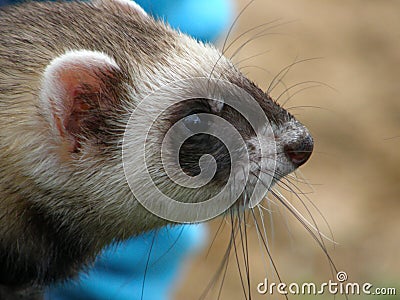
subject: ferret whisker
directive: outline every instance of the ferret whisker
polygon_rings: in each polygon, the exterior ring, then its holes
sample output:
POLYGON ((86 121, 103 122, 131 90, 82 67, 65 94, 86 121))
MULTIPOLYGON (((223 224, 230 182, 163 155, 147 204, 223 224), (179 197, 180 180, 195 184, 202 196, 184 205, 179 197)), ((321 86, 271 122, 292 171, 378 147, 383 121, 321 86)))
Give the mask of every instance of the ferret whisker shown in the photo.
POLYGON ((324 243, 322 238, 324 237, 329 240, 332 241, 327 237, 325 236, 312 225, 285 197, 276 190, 270 190, 271 194, 281 202, 284 206, 303 226, 306 229, 322 250, 326 256, 330 264, 334 267, 335 271, 337 271, 336 267, 324 243), (314 232, 316 230, 317 234, 314 232))
POLYGON ((210 244, 206 253, 205 258, 207 258, 210 253, 211 250, 213 246, 220 231, 224 228, 226 215, 224 214, 225 215, 221 216, 221 220, 216 232, 210 244))
MULTIPOLYGON (((260 227, 258 223, 257 219, 254 212, 254 209, 251 209, 250 211, 253 217, 253 220, 256 227, 256 231, 260 233, 259 237, 260 237, 266 253, 274 271, 277 276, 279 282, 282 283, 282 279, 279 272, 274 260, 267 242, 261 233, 260 227)), ((288 300, 288 296, 286 295, 283 296, 288 300)))
MULTIPOLYGON (((335 244, 336 242, 321 232, 318 228, 318 226, 311 212, 299 195, 303 195, 306 199, 317 211, 323 219, 329 229, 331 236, 332 234, 331 229, 326 219, 321 212, 311 200, 307 197, 306 193, 302 192, 296 185, 289 181, 286 183, 281 180, 276 182, 276 185, 283 189, 292 193, 300 202, 306 210, 311 219, 313 224, 296 209, 278 190, 274 192, 282 197, 277 200, 285 200, 288 204, 292 206, 302 219, 308 224, 319 234, 326 239, 335 244), (293 190, 290 185, 297 189, 298 191, 293 190)), ((269 174, 261 170, 259 172, 263 172, 269 175, 269 174)))
MULTIPOLYGON (((293 235, 292 230, 289 223, 289 213, 286 209, 282 209, 281 210, 282 206, 278 206, 277 209, 279 216, 284 220, 284 224, 287 231, 289 235, 291 243, 293 240, 293 235)), ((276 187, 272 187, 272 190, 276 191, 276 187)), ((268 197, 269 201, 271 201, 270 197, 269 199, 268 197)))
MULTIPOLYGON (((236 61, 234 65, 238 68, 241 69, 240 65, 243 63, 255 58, 263 55, 267 53, 271 52, 271 50, 267 50, 260 52, 256 54, 252 55, 248 57, 246 57, 240 60, 236 61)), ((270 74, 271 74, 271 72, 264 68, 264 70, 270 74)))
MULTIPOLYGON (((263 263, 264 261, 264 271, 267 278, 268 276, 268 267, 267 262, 269 262, 270 267, 274 270, 274 266, 272 262, 269 254, 271 251, 269 244, 268 237, 267 233, 266 235, 266 230, 260 231, 258 229, 256 225, 256 231, 259 247, 260 252, 261 254, 264 258, 263 263), (264 235, 265 245, 263 242, 263 233, 264 235), (266 250, 262 249, 266 246, 266 250)), ((253 221, 255 224, 256 220, 254 210, 254 208, 251 208, 253 221)), ((263 220, 263 213, 258 208, 258 212, 260 216, 260 219, 263 220)))
POLYGON ((296 62, 298 58, 298 55, 296 55, 293 62, 290 64, 281 69, 273 78, 270 83, 266 91, 267 94, 271 94, 271 93, 275 88, 277 86, 276 81, 278 82, 283 81, 283 80, 288 73, 296 62))
POLYGON ((382 139, 385 141, 392 140, 400 138, 400 134, 399 136, 394 136, 382 139))
POLYGON ((233 207, 229 210, 229 214, 224 214, 223 220, 228 224, 229 224, 231 228, 231 232, 229 242, 222 261, 217 271, 211 280, 199 299, 204 299, 212 288, 216 283, 222 274, 221 283, 218 293, 217 299, 219 299, 221 295, 222 291, 223 284, 226 276, 227 270, 229 264, 229 260, 232 248, 234 246, 236 251, 235 239, 237 235, 235 234, 239 231, 239 226, 238 219, 234 215, 233 207), (223 270, 223 275, 222 273, 223 270))
MULTIPOLYGON (((270 51, 271 50, 267 50, 257 54, 241 60, 238 63, 232 64, 228 67, 228 71, 232 71, 230 70, 237 68, 240 70, 244 69, 238 66, 240 65, 237 65, 241 62, 245 62, 243 61, 249 60, 254 57, 262 55, 270 51)), ((266 74, 272 74, 269 71, 264 68, 258 67, 259 68, 266 72, 268 73, 266 74)), ((220 81, 223 74, 220 74, 217 80, 218 81, 220 81)), ((249 67, 251 66, 247 66, 245 67, 249 67)), ((255 65, 254 67, 256 67, 255 65)))
MULTIPOLYGON (((303 92, 308 90, 320 87, 320 85, 311 85, 313 86, 308 86, 300 89, 296 91, 292 94, 291 94, 286 91, 286 97, 285 101, 280 105, 283 107, 285 107, 285 104, 288 102, 297 95, 298 95, 303 92)), ((278 98, 282 96, 281 95, 283 96, 283 94, 281 94, 278 98)), ((277 101, 278 103, 278 100, 277 101)))
MULTIPOLYGON (((296 184, 305 184, 307 183, 295 177, 293 177, 281 176, 285 174, 279 174, 279 173, 277 174, 281 177, 280 180, 276 183, 278 184, 282 182, 286 182, 287 185, 291 185, 295 187, 297 187, 296 184)), ((298 194, 310 194, 314 192, 313 190, 309 192, 307 192, 301 191, 299 188, 298 194)), ((293 193, 293 191, 288 189, 284 187, 280 187, 282 188, 289 192, 293 193)))
MULTIPOLYGON (((268 32, 269 30, 277 28, 288 24, 292 22, 282 22, 284 23, 279 23, 268 27, 261 30, 245 40, 240 46, 238 46, 234 52, 234 54, 230 56, 230 58, 233 62, 233 59, 240 50, 246 45, 250 42, 258 39, 259 38, 269 35, 270 32, 268 32)), ((235 39, 234 42, 231 43, 227 49, 226 47, 224 54, 225 54, 228 49, 236 42, 240 40, 241 37, 246 36, 244 35, 253 31, 264 25, 263 24, 262 25, 254 27, 254 28, 249 30, 235 39)), ((278 21, 279 19, 265 24, 265 25, 269 25, 274 23, 278 21)), ((279 33, 280 35, 284 35, 283 33, 279 33)))
MULTIPOLYGON (((289 188, 286 186, 290 185, 294 185, 290 180, 282 178, 283 179, 279 179, 281 180, 275 183, 278 187, 287 192, 289 192, 293 193, 293 191, 289 188), (284 184, 282 180, 284 180, 288 183, 284 184)), ((311 193, 313 192, 296 192, 296 194, 301 195, 306 195, 311 193)))
MULTIPOLYGON (((307 195, 308 194, 302 193, 307 201, 308 201, 317 212, 323 220, 329 231, 331 238, 324 237, 327 238, 333 245, 337 245, 336 244, 334 237, 333 232, 329 223, 326 218, 321 211, 316 205, 315 203, 311 201, 307 195)), ((296 195, 296 196, 302 203, 304 207, 306 207, 305 203, 302 201, 298 195, 298 192, 302 192, 301 191, 300 188, 295 185, 292 186, 299 191, 297 192, 293 191, 291 192, 296 195)), ((291 187, 289 186, 288 186, 289 188, 291 187)))
POLYGON ((237 210, 237 216, 239 219, 239 229, 241 245, 242 246, 243 260, 246 273, 247 285, 249 295, 249 299, 251 299, 251 293, 250 274, 250 269, 248 251, 248 243, 247 230, 246 215, 246 211, 243 211, 243 219, 240 218, 240 213, 239 206, 236 206, 237 210))
POLYGON ((182 227, 180 230, 180 231, 176 238, 175 237, 173 242, 164 253, 157 258, 154 262, 152 262, 151 266, 155 265, 171 251, 176 245, 182 235, 183 231, 186 228, 182 227))
MULTIPOLYGON (((247 223, 246 216, 248 212, 246 211, 247 210, 243 211, 243 220, 244 234, 246 247, 245 248, 246 251, 243 251, 245 256, 245 263, 246 267, 248 284, 249 298, 251 298, 251 293, 250 274, 249 254, 248 245, 247 225, 247 223)), ((247 190, 245 186, 244 191, 244 193, 246 196, 244 196, 244 205, 246 206, 248 201, 245 200, 247 200, 247 190)), ((245 172, 244 168, 243 167, 243 172, 245 172)), ((238 208, 239 211, 239 206, 237 206, 238 208)))
MULTIPOLYGON (((282 180, 280 181, 284 181, 289 185, 296 187, 296 189, 298 189, 298 193, 302 195, 307 195, 315 193, 315 191, 313 187, 307 182, 301 179, 299 179, 294 177, 288 178, 284 177, 280 179, 282 180), (310 191, 304 191, 297 187, 296 183, 297 184, 302 184, 307 185, 308 188, 310 188, 310 191)), ((289 190, 288 192, 293 192, 289 190)))
POLYGON ((257 206, 258 208, 262 210, 267 212, 268 214, 272 213, 272 209, 271 211, 270 208, 266 207, 260 202, 257 206))
POLYGON ((298 181, 299 182, 306 184, 313 192, 315 192, 314 187, 315 186, 320 185, 322 184, 315 183, 311 183, 303 174, 300 170, 294 170, 296 171, 291 174, 289 174, 290 176, 288 177, 295 177, 298 181))
MULTIPOLYGON (((268 70, 265 68, 259 66, 251 65, 246 65, 238 68, 242 71, 243 69, 250 68, 254 68, 262 71, 266 73, 267 75, 271 75, 272 77, 272 72, 268 70)), ((284 89, 287 89, 288 87, 286 83, 281 79, 278 79, 278 83, 282 85, 284 89)), ((287 97, 291 96, 290 95, 289 93, 287 97)))
MULTIPOLYGON (((271 176, 278 181, 283 179, 287 181, 289 181, 293 184, 292 180, 293 181, 300 183, 303 183, 308 185, 312 184, 308 181, 302 180, 296 177, 295 177, 291 174, 285 174, 279 171, 280 170, 275 170, 275 173, 280 177, 272 176, 275 174, 270 173, 266 173, 264 170, 264 173, 270 176, 271 176)), ((310 153, 310 151, 297 151, 300 153, 310 153)), ((272 157, 268 156, 263 156, 262 158, 270 159, 272 157)), ((255 160, 249 160, 253 163, 256 163, 257 165, 257 161, 255 160)), ((260 167, 259 169, 258 167, 257 171, 261 171, 260 167)), ((313 183, 314 185, 318 185, 319 184, 313 183)), ((280 162, 276 161, 274 162, 278 163, 280 162)), ((282 154, 278 152, 277 154, 282 154)))
MULTIPOLYGON (((230 239, 225 252, 222 260, 219 267, 218 268, 215 273, 212 277, 207 285, 207 286, 202 293, 199 298, 199 300, 202 300, 206 298, 208 294, 221 276, 222 273, 222 280, 219 293, 221 292, 224 280, 225 280, 227 269, 229 263, 229 259, 232 246, 232 239, 230 239)), ((233 227, 232 230, 234 230, 233 227)))
POLYGON ((255 65, 246 65, 244 66, 236 66, 242 71, 243 69, 252 68, 264 71, 266 73, 269 75, 272 75, 272 73, 268 70, 265 68, 255 65))
POLYGON ((248 45, 252 42, 253 42, 261 38, 272 35, 281 35, 279 36, 285 35, 285 34, 278 32, 265 32, 267 33, 257 34, 251 37, 241 44, 233 53, 229 58, 230 60, 234 60, 234 59, 240 52, 242 50, 248 45))
MULTIPOLYGON (((235 257, 241 284, 245 299, 248 300, 246 293, 246 290, 243 277, 239 259, 237 246, 236 243, 236 237, 237 237, 234 230, 232 230, 231 238, 232 240, 234 251, 235 257)), ((240 227, 240 223, 239 223, 237 218, 235 218, 233 210, 230 210, 231 215, 231 219, 232 225, 234 221, 238 223, 238 228, 240 227)))
POLYGON ((209 79, 211 79, 215 69, 219 62, 222 58, 224 55, 226 45, 229 38, 231 34, 233 29, 236 25, 239 19, 244 13, 255 1, 256 0, 250 0, 241 10, 235 18, 230 27, 225 37, 221 52, 218 59, 217 60, 212 68, 210 73, 209 75, 209 79))
MULTIPOLYGON (((277 18, 277 19, 261 24, 255 26, 251 28, 246 30, 234 38, 226 47, 227 48, 223 47, 222 50, 223 54, 225 54, 236 42, 249 33, 250 33, 258 29, 275 23, 281 20, 281 18, 277 18)), ((260 32, 259 33, 263 32, 266 30, 272 29, 268 27, 268 28, 265 29, 265 28, 260 32)))
MULTIPOLYGON (((224 262, 226 259, 226 262, 224 266, 222 264, 220 269, 216 274, 215 279, 216 281, 221 275, 222 268, 224 271, 222 275, 221 282, 218 292, 217 299, 219 300, 222 294, 223 287, 225 280, 228 268, 228 264, 231 250, 232 246, 232 239, 231 237, 228 246, 226 253, 225 251, 224 262)), ((233 233, 236 229, 235 228, 236 224, 235 226, 232 222, 232 231, 233 233)), ((213 281, 209 282, 212 283, 212 282, 213 281)))
POLYGON ((298 58, 298 56, 296 56, 293 63, 290 64, 280 70, 275 76, 270 83, 266 93, 269 94, 274 90, 278 83, 277 84, 277 80, 279 82, 278 78, 280 78, 280 80, 283 80, 293 67, 297 65, 302 63, 311 61, 316 60, 322 59, 322 57, 306 58, 308 59, 297 60, 298 58))
MULTIPOLYGON (((304 217, 293 204, 290 203, 280 192, 276 190, 270 189, 270 191, 275 197, 277 199, 301 222, 306 230, 312 233, 312 237, 317 240, 318 244, 322 247, 325 253, 328 254, 323 237, 333 243, 337 243, 331 239, 320 231, 316 222, 310 211, 304 202, 298 194, 292 189, 287 184, 283 183, 288 187, 295 196, 301 203, 306 210, 312 220, 313 224, 304 217), (313 230, 317 233, 319 238, 317 236, 312 230, 313 230)), ((255 174, 252 175, 257 176, 261 183, 268 188, 268 186, 255 174)), ((314 204, 305 196, 311 203, 315 209, 315 204, 314 204)), ((322 214, 322 216, 326 223, 326 220, 322 214)), ((331 262, 330 256, 328 258, 331 262)), ((316 208, 319 213, 321 212, 316 208)), ((331 231, 328 223, 329 230, 331 231)))
MULTIPOLYGON (((309 88, 309 89, 322 86, 324 86, 326 85, 322 82, 317 81, 313 80, 309 80, 307 81, 299 82, 295 84, 292 85, 278 95, 275 99, 276 103, 277 101, 278 103, 282 96, 286 94, 287 90, 292 90, 297 87, 304 85, 313 84, 312 86, 308 86, 305 88, 309 88)), ((293 96, 292 94, 291 98, 285 100, 285 101, 281 104, 283 108, 284 106, 289 100, 293 98, 293 96)), ((303 87, 300 91, 304 91, 303 87)), ((297 94, 295 93, 293 94, 295 95, 297 94)))
MULTIPOLYGON (((285 109, 288 111, 292 111, 298 109, 310 108, 315 109, 327 111, 331 111, 330 110, 324 107, 317 106, 313 105, 301 105, 297 106, 287 107, 285 109)), ((296 115, 298 115, 297 113, 296 115)))
POLYGON ((158 231, 156 230, 152 238, 152 240, 150 246, 148 255, 146 260, 145 269, 144 271, 142 284, 141 291, 141 298, 139 299, 143 300, 144 299, 144 295, 145 283, 149 266, 149 264, 153 248, 155 241, 156 236, 158 231))
POLYGON ((290 180, 292 182, 294 181, 298 183, 305 184, 314 191, 313 186, 314 185, 321 185, 317 183, 312 183, 304 178, 300 178, 295 175, 296 173, 296 171, 292 172, 294 173, 289 174, 284 177, 286 180, 290 180))
POLYGON ((224 268, 224 272, 222 276, 220 287, 218 293, 217 300, 219 300, 222 294, 223 286, 225 281, 228 268, 229 256, 228 257, 227 263, 226 263, 224 268))
MULTIPOLYGON (((259 226, 256 226, 256 231, 258 235, 260 234, 262 238, 264 235, 265 245, 267 248, 269 258, 271 249, 270 251, 268 240, 268 235, 266 229, 266 227, 264 221, 264 215, 262 211, 263 206, 260 204, 261 202, 257 205, 260 216, 260 218, 262 223, 263 231, 259 231, 259 226)), ((274 232, 273 225, 272 210, 273 209, 267 209, 268 213, 270 217, 271 230, 272 236, 272 241, 273 239, 274 232)), ((266 200, 269 207, 271 203, 275 205, 279 208, 278 204, 276 203, 267 196, 263 199, 266 200)), ((259 176, 253 173, 252 174, 265 185, 263 181, 259 178, 259 176)), ((254 208, 251 208, 251 210, 254 215, 254 208)), ((271 260, 271 265, 273 265, 272 262, 271 260)))
MULTIPOLYGON (((276 183, 280 188, 292 193, 293 194, 300 200, 304 207, 308 210, 305 204, 298 195, 304 195, 305 199, 310 203, 320 216, 323 220, 325 224, 328 228, 331 238, 326 238, 335 245, 336 243, 334 240, 333 233, 328 221, 321 211, 311 200, 307 195, 312 193, 315 191, 314 190, 310 183, 306 182, 310 187, 312 191, 308 193, 304 192, 288 178, 286 176, 284 177, 283 177, 278 181, 276 183), (298 191, 294 191, 293 188, 297 190, 298 191), (284 185, 285 187, 281 186, 284 185)), ((263 172, 269 176, 270 174, 262 170, 258 171, 263 172)), ((312 219, 312 215, 310 211, 308 211, 309 214, 312 219)), ((297 181, 300 182, 302 181, 297 181)))
MULTIPOLYGON (((265 238, 266 241, 268 246, 269 246, 268 236, 264 219, 264 214, 261 208, 260 208, 258 204, 257 207, 260 217, 262 227, 265 238)), ((271 241, 275 240, 274 239, 274 229, 272 225, 271 230, 271 236, 272 234, 271 241)), ((272 215, 270 211, 268 211, 269 216, 271 225, 273 224, 273 220, 272 215)))
MULTIPOLYGON (((278 183, 283 180, 284 180, 289 183, 293 185, 295 185, 295 181, 297 183, 304 183, 302 182, 296 178, 290 177, 289 179, 289 177, 278 170, 275 170, 273 176, 274 174, 274 179, 276 179, 276 183, 278 183), (275 175, 275 174, 279 176, 277 178, 275 175)), ((260 169, 257 170, 260 172, 262 172, 266 174, 267 175, 271 176, 273 175, 269 172, 264 171, 260 169)))
MULTIPOLYGON (((277 19, 270 22, 259 25, 252 28, 239 35, 224 51, 224 55, 228 49, 242 37, 251 32, 259 28, 263 27, 267 25, 271 25, 270 27, 264 28, 255 34, 250 37, 246 40, 235 50, 234 54, 230 56, 230 58, 233 62, 233 58, 237 55, 235 54, 239 53, 242 48, 250 42, 262 37, 269 35, 268 32, 269 30, 277 28, 295 22, 293 21, 289 21, 281 23, 275 24, 273 24, 277 22, 281 19, 277 19)), ((280 35, 284 35, 283 33, 279 33, 280 35)))
MULTIPOLYGON (((302 214, 298 212, 294 206, 288 201, 286 199, 282 194, 275 190, 270 191, 287 209, 303 226, 309 233, 310 235, 318 245, 323 252, 328 261, 331 270, 332 278, 335 278, 335 274, 337 274, 338 270, 333 260, 328 251, 324 242, 324 238, 328 240, 334 244, 336 243, 335 241, 322 234, 322 232, 318 230, 317 233, 313 232, 313 225, 309 224, 307 220, 303 218, 302 214)), ((348 299, 348 295, 345 295, 345 298, 348 299)), ((330 228, 329 229, 331 232, 330 228)))
POLYGON ((224 40, 224 41, 221 52, 222 52, 222 56, 226 50, 225 49, 227 42, 234 27, 237 23, 240 18, 245 12, 255 1, 256 0, 250 0, 241 10, 235 18, 230 27, 228 31, 224 40))

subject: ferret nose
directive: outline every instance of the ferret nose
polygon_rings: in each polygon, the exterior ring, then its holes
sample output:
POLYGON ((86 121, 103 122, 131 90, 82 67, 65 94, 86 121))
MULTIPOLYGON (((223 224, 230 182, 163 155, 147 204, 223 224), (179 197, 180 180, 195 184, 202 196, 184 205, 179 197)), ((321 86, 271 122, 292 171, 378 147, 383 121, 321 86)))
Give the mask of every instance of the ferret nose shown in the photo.
POLYGON ((288 159, 297 167, 298 167, 304 164, 310 157, 312 153, 314 144, 311 135, 307 134, 292 142, 288 144, 284 147, 284 151, 288 159))

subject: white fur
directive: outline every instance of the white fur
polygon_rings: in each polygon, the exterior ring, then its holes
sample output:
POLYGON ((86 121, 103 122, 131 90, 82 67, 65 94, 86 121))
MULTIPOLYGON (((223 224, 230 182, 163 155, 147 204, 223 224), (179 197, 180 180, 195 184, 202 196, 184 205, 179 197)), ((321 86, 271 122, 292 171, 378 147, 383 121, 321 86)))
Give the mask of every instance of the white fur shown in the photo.
POLYGON ((135 2, 131 0, 97 0, 93 3, 102 5, 103 4, 107 5, 109 3, 114 3, 118 5, 120 5, 128 10, 131 10, 136 12, 146 17, 148 17, 148 15, 140 5, 139 5, 135 2))
POLYGON ((121 3, 120 4, 128 6, 139 13, 147 17, 148 16, 147 14, 142 7, 135 2, 130 0, 112 0, 117 2, 121 3))

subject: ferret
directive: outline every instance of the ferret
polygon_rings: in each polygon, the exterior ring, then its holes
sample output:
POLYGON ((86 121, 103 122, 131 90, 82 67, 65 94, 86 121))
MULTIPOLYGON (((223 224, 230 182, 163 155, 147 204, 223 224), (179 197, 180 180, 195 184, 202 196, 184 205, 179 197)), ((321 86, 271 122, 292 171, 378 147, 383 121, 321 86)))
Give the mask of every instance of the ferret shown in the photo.
MULTIPOLYGON (((103 0, 90 2, 27 3, 0 9, 0 299, 40 298, 42 289, 50 284, 74 277, 79 270, 91 263, 102 248, 114 241, 122 241, 130 237, 173 223, 149 212, 135 198, 126 179, 122 161, 123 136, 130 116, 142 99, 163 86, 176 81, 194 78, 212 78, 233 84, 252 96, 258 103, 274 131, 276 169, 273 179, 274 183, 309 160, 313 147, 313 139, 305 127, 239 71, 221 52, 211 45, 202 43, 149 16, 134 2, 118 0, 103 0)), ((256 137, 249 123, 229 105, 202 97, 181 102, 163 112, 162 116, 149 134, 156 147, 173 123, 181 119, 189 130, 203 124, 201 114, 210 114, 223 118, 234 126, 243 138, 252 161, 256 166, 260 158, 259 147, 255 139, 262 143, 263 137, 256 137)), ((222 187, 231 167, 226 147, 215 137, 200 132, 187 139, 180 150, 179 157, 181 168, 189 176, 195 176, 200 172, 198 159, 205 153, 213 155, 218 169, 209 185, 211 189, 222 187)), ((176 193, 181 201, 193 201, 192 192, 184 189, 176 193)), ((251 173, 248 185, 253 185, 258 173, 271 171, 257 168, 251 173)), ((164 171, 153 167, 153 175, 164 171)), ((166 175, 158 174, 162 184, 166 175)), ((153 110, 161 103, 154 103, 153 110)), ((243 196, 236 203, 243 203, 243 196)))

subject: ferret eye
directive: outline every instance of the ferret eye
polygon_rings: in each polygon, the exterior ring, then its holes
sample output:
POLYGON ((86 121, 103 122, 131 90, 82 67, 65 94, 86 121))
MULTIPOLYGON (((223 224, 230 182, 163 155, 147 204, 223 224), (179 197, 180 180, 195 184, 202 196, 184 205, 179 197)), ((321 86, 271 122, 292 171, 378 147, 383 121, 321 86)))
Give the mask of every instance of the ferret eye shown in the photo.
POLYGON ((206 117, 208 115, 204 114, 192 114, 187 116, 182 120, 182 121, 184 125, 190 132, 195 133, 203 132, 207 130, 209 126, 209 122, 206 117))

